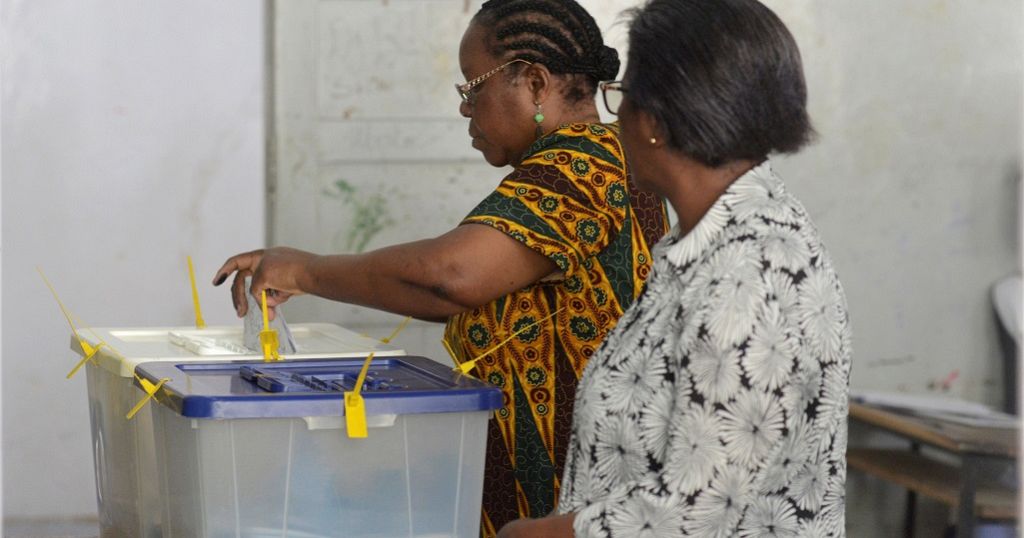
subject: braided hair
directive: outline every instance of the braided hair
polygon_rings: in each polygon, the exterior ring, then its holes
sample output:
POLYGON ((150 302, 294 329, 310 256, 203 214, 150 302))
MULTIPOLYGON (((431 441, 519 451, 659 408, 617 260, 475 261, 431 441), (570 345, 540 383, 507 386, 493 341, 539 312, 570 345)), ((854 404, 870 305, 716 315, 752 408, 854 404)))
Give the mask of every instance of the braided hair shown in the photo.
POLYGON ((520 59, 533 63, 541 63, 552 73, 569 77, 565 97, 571 103, 594 98, 598 81, 614 79, 617 74, 620 64, 617 50, 605 45, 600 31, 593 17, 574 0, 488 0, 481 7, 473 20, 492 30, 492 54, 499 58, 520 59))

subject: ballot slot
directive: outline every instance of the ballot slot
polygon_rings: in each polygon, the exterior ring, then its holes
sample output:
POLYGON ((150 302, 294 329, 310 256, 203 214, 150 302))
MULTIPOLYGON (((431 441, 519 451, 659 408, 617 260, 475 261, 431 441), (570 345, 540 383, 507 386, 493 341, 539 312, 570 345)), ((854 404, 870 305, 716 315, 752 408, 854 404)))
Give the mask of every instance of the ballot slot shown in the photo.
MULTIPOLYGON (((277 371, 255 366, 243 366, 238 369, 241 378, 256 384, 259 388, 269 392, 344 392, 354 390, 358 379, 358 369, 353 367, 330 371, 305 372, 301 371, 277 371)), ((362 390, 367 392, 380 391, 394 391, 418 388, 422 389, 437 388, 436 384, 424 384, 422 380, 412 380, 402 373, 370 370, 365 377, 362 390)))

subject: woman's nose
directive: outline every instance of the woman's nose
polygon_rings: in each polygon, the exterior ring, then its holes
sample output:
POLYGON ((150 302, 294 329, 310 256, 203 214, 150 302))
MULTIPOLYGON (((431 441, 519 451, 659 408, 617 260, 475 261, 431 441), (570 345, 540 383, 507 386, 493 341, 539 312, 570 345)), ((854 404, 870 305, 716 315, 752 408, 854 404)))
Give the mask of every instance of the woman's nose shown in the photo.
POLYGON ((472 107, 467 100, 462 100, 459 107, 459 111, 462 116, 468 118, 472 118, 472 107))

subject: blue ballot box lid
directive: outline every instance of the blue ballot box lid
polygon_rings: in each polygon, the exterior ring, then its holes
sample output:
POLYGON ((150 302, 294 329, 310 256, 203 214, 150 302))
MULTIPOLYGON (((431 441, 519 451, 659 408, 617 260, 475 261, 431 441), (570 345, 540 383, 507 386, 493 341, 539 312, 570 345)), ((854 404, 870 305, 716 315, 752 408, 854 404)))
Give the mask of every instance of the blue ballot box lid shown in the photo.
MULTIPOLYGON (((250 361, 188 362, 148 362, 137 365, 136 374, 154 383, 168 379, 155 396, 158 402, 185 417, 208 419, 344 416, 344 392, 352 390, 366 357, 272 362, 250 361)), ((466 412, 498 409, 502 404, 502 395, 499 389, 424 357, 402 356, 373 358, 362 389, 367 415, 466 412)))

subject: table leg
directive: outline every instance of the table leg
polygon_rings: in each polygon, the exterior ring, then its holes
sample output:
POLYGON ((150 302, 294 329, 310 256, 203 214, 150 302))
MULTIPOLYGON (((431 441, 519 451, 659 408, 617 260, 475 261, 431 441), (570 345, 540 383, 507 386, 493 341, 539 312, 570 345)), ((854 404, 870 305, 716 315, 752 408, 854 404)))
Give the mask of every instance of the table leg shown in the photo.
POLYGON ((957 522, 957 538, 971 538, 975 521, 975 495, 978 478, 979 458, 965 454, 962 459, 960 493, 957 522))
MULTIPOLYGON (((916 518, 916 507, 917 495, 914 490, 908 489, 906 495, 906 500, 904 522, 904 538, 914 538, 914 533, 916 518)), ((920 444, 916 442, 910 442, 909 451, 916 454, 920 452, 920 444)))
POLYGON ((904 527, 904 538, 914 538, 914 533, 916 514, 916 492, 908 489, 906 496, 906 501, 904 527))

